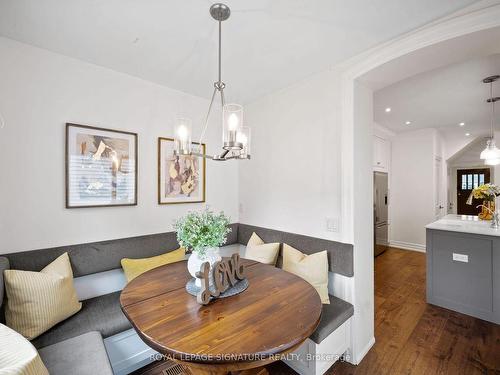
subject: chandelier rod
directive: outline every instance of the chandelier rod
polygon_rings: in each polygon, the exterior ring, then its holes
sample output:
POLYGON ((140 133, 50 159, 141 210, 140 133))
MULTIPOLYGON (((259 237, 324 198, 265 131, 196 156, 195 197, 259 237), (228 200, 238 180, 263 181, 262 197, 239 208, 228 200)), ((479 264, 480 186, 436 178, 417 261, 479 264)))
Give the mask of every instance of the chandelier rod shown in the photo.
POLYGON ((205 118, 204 126, 199 141, 200 148, 208 126, 208 123, 211 112, 216 94, 217 91, 219 91, 221 95, 221 104, 223 108, 225 104, 224 90, 225 85, 222 81, 221 54, 222 56, 222 40, 221 36, 222 32, 222 22, 220 19, 218 22, 218 81, 214 83, 214 90, 211 99, 207 114, 205 118))
POLYGON ((218 24, 218 29, 219 33, 218 40, 218 79, 219 85, 221 82, 221 53, 222 55, 221 46, 221 28, 222 23, 219 19, 218 24))
POLYGON ((495 103, 493 100, 493 81, 491 81, 490 84, 490 99, 492 104, 491 107, 491 112, 490 131, 491 131, 490 135, 490 139, 493 139, 494 137, 494 109, 495 103))

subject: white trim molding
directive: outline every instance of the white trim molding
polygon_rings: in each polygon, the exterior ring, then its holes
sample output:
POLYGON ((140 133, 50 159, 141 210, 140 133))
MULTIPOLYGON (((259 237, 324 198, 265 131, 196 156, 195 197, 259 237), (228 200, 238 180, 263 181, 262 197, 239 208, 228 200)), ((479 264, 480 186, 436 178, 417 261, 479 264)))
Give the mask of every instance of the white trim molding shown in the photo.
POLYGON ((369 351, 374 345, 375 343, 375 337, 372 337, 365 347, 358 353, 357 354, 355 358, 355 365, 358 365, 369 351))
POLYGON ((389 243, 389 247, 394 247, 400 249, 421 252, 425 253, 426 251, 426 246, 422 244, 411 243, 402 241, 392 241, 392 239, 389 243))

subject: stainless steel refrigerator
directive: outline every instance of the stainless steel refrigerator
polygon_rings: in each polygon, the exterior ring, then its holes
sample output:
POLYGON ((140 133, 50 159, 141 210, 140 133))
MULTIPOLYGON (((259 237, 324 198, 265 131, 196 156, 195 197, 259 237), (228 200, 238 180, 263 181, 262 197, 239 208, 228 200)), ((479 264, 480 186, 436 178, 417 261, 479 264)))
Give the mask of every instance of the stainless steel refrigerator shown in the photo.
POLYGON ((386 173, 378 172, 374 172, 374 227, 374 252, 375 256, 379 255, 385 251, 386 251, 389 245, 388 232, 389 225, 388 214, 389 195, 388 174, 386 173))

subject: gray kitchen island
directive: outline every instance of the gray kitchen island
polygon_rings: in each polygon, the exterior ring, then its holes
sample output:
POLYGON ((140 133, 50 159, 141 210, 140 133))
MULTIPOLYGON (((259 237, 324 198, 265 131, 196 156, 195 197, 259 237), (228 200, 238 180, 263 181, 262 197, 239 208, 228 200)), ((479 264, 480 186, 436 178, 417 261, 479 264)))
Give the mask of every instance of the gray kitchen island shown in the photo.
POLYGON ((448 215, 443 218, 426 226, 427 286, 427 302, 439 306, 495 323, 500 324, 500 230, 491 228, 489 221, 480 221, 476 216, 460 215, 448 215))

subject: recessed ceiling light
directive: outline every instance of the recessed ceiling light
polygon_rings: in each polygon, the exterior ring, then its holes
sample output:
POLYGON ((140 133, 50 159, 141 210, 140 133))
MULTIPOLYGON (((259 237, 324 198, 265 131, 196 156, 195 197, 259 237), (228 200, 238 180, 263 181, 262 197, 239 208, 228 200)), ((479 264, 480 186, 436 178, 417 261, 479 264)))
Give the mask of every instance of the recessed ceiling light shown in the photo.
POLYGON ((390 107, 386 107, 388 108, 385 108, 385 112, 387 113, 391 112, 391 108, 390 107))
POLYGON ((465 127, 465 122, 461 122, 460 124, 459 122, 459 126, 463 127, 464 125, 465 127))
POLYGON ((470 133, 465 133, 465 136, 468 136, 466 137, 470 136, 470 133))
POLYGON ((405 123, 406 125, 410 125, 411 123, 411 121, 406 121, 405 123))

